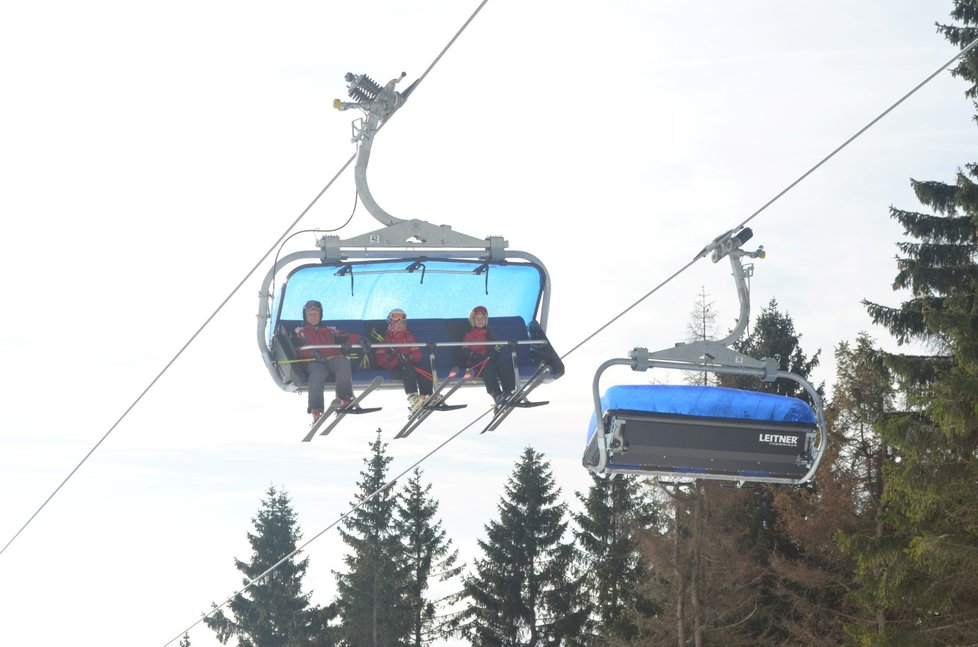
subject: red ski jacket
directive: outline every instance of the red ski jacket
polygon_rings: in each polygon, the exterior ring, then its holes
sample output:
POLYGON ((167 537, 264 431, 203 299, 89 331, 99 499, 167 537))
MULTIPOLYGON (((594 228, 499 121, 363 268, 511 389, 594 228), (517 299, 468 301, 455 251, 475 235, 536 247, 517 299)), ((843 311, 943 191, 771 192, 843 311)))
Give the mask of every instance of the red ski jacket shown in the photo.
MULTIPOLYGON (((496 338, 488 327, 484 328, 471 328, 464 334, 462 342, 479 342, 496 341, 496 338)), ((492 350, 494 346, 488 345, 478 345, 474 346, 463 346, 463 350, 479 356, 484 356, 492 350)))
MULTIPOLYGON (((401 347, 403 348, 376 349, 376 363, 379 367, 391 369, 398 367, 401 363, 401 357, 403 356, 415 363, 420 363, 422 357, 422 353, 418 347, 401 347)), ((387 343, 412 343, 416 342, 416 338, 406 329, 402 332, 387 330, 383 340, 387 343)))
MULTIPOLYGON (((312 326, 307 324, 296 328, 295 333, 296 337, 305 345, 356 343, 360 337, 355 333, 348 333, 333 327, 321 325, 312 326)), ((324 356, 329 357, 340 355, 342 350, 335 348, 324 348, 319 350, 324 356)), ((300 355, 305 358, 313 357, 315 350, 300 350, 300 355)))

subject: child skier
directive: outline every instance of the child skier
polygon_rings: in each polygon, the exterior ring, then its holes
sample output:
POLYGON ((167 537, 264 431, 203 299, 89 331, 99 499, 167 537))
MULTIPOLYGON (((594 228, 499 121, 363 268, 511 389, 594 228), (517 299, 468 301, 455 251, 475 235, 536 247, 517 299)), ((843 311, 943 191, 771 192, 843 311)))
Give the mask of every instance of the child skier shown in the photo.
MULTIPOLYGON (((381 349, 376 349, 376 362, 379 367, 390 369, 392 378, 402 380, 407 396, 409 409, 413 413, 417 411, 432 393, 433 387, 429 361, 425 360, 418 346, 381 349)), ((415 343, 416 339, 407 328, 406 313, 401 309, 393 309, 387 317, 387 329, 384 335, 384 343, 401 344, 415 343)))
POLYGON ((497 407, 503 404, 515 390, 515 376, 511 353, 507 345, 494 345, 485 343, 497 340, 488 326, 488 310, 480 305, 472 309, 469 315, 470 328, 463 336, 462 342, 483 342, 462 346, 464 366, 472 369, 475 375, 483 379, 487 391, 497 407))
MULTIPOLYGON (((311 413, 314 425, 323 414, 325 409, 324 394, 326 380, 331 373, 334 377, 336 399, 333 404, 336 408, 345 408, 353 399, 352 372, 349 358, 336 348, 300 350, 300 357, 316 360, 308 364, 308 405, 307 412, 311 413)), ((357 343, 359 337, 354 333, 347 333, 336 328, 322 325, 323 307, 319 301, 311 300, 306 302, 303 309, 303 325, 295 329, 295 336, 301 345, 337 344, 357 343)))

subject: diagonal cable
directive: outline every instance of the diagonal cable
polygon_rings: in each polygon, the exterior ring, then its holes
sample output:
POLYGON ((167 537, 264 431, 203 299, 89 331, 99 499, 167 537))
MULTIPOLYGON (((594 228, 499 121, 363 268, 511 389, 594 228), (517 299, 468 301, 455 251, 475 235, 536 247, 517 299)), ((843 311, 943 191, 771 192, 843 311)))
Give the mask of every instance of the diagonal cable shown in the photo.
POLYGON ((256 271, 275 250, 280 243, 354 160, 356 156, 355 153, 341 168, 258 261, 183 345, 88 452, 5 545, 0 551, 1 556, 91 456, 155 385, 176 361, 256 271))
POLYGON ((888 114, 932 80, 939 74, 944 71, 956 61, 978 45, 978 37, 922 81, 892 104, 875 118, 841 144, 835 149, 770 200, 754 212, 734 229, 739 229, 743 227, 780 198, 815 171, 888 114))
MULTIPOLYGON (((356 153, 346 161, 332 178, 248 272, 196 331, 159 372, 129 406, 20 528, 0 550, 0 557, 6 551, 91 456, 155 385, 176 361, 256 271, 276 249, 289 233, 319 200, 356 158, 356 153)), ((484 0, 446 45, 415 83, 415 89, 447 51, 488 1, 484 0)))
MULTIPOLYGON (((943 64, 926 78, 905 94, 845 141, 758 209, 730 232, 738 231, 832 158, 920 89, 949 67, 958 59, 978 45, 978 37, 956 55, 943 64)), ((562 360, 585 344, 679 275, 701 258, 708 254, 713 248, 712 244, 706 247, 692 260, 630 305, 581 341, 562 356, 562 360)))

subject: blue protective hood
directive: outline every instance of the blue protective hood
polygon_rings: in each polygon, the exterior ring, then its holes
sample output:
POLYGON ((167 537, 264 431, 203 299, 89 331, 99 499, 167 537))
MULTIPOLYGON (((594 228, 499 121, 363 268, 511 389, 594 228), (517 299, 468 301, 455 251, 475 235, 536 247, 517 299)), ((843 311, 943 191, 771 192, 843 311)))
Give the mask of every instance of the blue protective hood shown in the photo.
MULTIPOLYGON (((742 420, 793 422, 816 424, 816 420, 810 405, 797 398, 754 391, 749 391, 720 387, 684 385, 623 385, 610 387, 601 399, 603 411, 620 410, 742 420)), ((591 439, 597 425, 593 412, 587 432, 587 440, 591 439)))

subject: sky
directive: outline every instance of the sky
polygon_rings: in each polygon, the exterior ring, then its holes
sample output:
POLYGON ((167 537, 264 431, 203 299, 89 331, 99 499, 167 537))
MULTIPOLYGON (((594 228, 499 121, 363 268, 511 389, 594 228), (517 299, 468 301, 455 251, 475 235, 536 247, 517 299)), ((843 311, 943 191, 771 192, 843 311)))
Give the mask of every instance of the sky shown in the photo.
MULTIPOLYGON (((300 444, 308 424, 304 397, 278 390, 261 361, 256 342, 257 291, 271 261, 259 262, 352 154, 351 113, 332 110, 332 99, 345 97, 345 72, 365 73, 382 82, 407 72, 405 83, 419 77, 477 7, 478 2, 365 0, 355 3, 174 2, 163 5, 98 0, 9 3, 0 14, 0 218, 0 268, 7 280, 0 306, 0 544, 6 544, 243 279, 228 302, 0 558, 0 630, 4 644, 165 645, 242 585, 233 561, 250 557, 246 534, 268 486, 284 488, 292 498, 305 539, 322 532, 348 510, 371 441, 380 427, 397 475, 452 437, 489 406, 485 392, 465 390, 466 410, 433 416, 407 440, 391 440, 407 414, 402 394, 388 390, 371 397, 384 411, 345 422, 331 436, 300 444)), ((545 262, 554 283, 548 334, 557 352, 566 353, 682 267, 713 238, 741 222, 956 53, 933 26, 948 19, 951 3, 902 0, 697 2, 488 2, 375 141, 368 174, 374 198, 397 218, 420 218, 480 238, 497 234, 545 262)), ((907 295, 891 291, 900 231, 888 208, 919 209, 909 179, 953 181, 978 144, 965 83, 944 73, 749 223, 769 256, 754 262, 752 317, 772 299, 793 318, 806 353, 822 352, 815 378, 831 391, 835 345, 867 330, 888 350, 899 349, 865 314, 862 299, 896 306, 907 295)), ((564 500, 574 509, 590 478, 580 464, 594 372, 601 363, 642 345, 656 351, 682 341, 698 294, 706 292, 727 328, 738 314, 729 266, 702 259, 567 357, 565 377, 536 391, 550 406, 516 412, 493 434, 464 431, 420 464, 454 545, 469 562, 521 452, 530 445, 549 460, 564 500)), ((331 601, 345 548, 334 527, 309 544, 306 584, 316 605, 331 601)), ((335 228, 348 220, 356 192, 348 170, 298 224, 300 229, 335 228)), ((623 368, 606 371, 601 384, 680 380, 662 372, 637 374, 623 368)), ((380 227, 361 207, 341 235, 351 237, 380 227)), ((286 251, 312 248, 316 237, 308 232, 289 239, 286 251)), ((200 624, 189 633, 194 646, 219 644, 200 624)))

